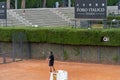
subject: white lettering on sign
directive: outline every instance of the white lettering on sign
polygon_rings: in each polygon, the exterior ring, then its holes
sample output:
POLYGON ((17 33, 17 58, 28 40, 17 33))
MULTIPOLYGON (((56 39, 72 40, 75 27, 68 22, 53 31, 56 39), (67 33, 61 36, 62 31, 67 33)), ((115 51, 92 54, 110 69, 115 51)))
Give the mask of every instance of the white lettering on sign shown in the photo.
MULTIPOLYGON (((92 5, 99 6, 98 3, 94 3, 93 5, 92 3, 86 4, 84 2, 82 6, 86 6, 87 5, 90 7, 94 6, 92 5)), ((105 5, 105 3, 102 3, 101 6, 104 7, 105 5)), ((79 7, 79 4, 76 5, 79 7)))
POLYGON ((88 19, 86 18, 93 19, 106 19, 107 15, 107 0, 74 0, 76 1, 75 4, 75 18, 79 18, 88 19))
POLYGON ((77 8, 77 12, 87 12, 88 10, 88 8, 77 8))
POLYGON ((98 6, 98 3, 96 3, 95 6, 98 6))
POLYGON ((84 6, 85 6, 84 2, 83 5, 84 6))
POLYGON ((103 8, 89 8, 89 11, 92 12, 104 12, 106 10, 103 8))
POLYGON ((103 4, 102 2, 102 6, 105 6, 104 2, 103 4))
POLYGON ((89 6, 92 6, 91 2, 90 4, 89 2, 89 6))
POLYGON ((2 4, 2 8, 5 8, 4 4, 3 6, 2 4))
POLYGON ((77 12, 104 12, 106 10, 103 8, 77 8, 77 12))

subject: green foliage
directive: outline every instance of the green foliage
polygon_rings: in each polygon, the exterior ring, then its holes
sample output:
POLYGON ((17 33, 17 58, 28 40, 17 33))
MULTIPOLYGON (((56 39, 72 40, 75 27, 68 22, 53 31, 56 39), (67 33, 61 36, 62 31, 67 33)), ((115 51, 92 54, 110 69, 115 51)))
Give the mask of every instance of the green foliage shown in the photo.
MULTIPOLYGON (((120 20, 120 15, 116 15, 110 14, 107 16, 107 22, 108 20, 107 24, 110 24, 111 22, 111 20, 116 19, 116 20, 120 20)), ((102 24, 104 22, 102 21, 95 21, 99 24, 102 24)))
POLYGON ((116 16, 110 15, 106 18, 109 20, 115 19, 120 20, 120 15, 116 16))
MULTIPOLYGON (((43 3, 44 0, 26 0, 26 8, 35 8, 42 7, 43 3)), ((62 0, 46 0, 46 6, 49 7, 53 7, 54 6, 56 1, 57 1, 61 4, 59 5, 62 6, 62 0)), ((119 0, 107 0, 107 5, 109 6, 116 5, 118 1, 119 0)), ((18 0, 18 8, 22 8, 20 7, 21 5, 21 1, 23 0, 18 0)), ((11 0, 12 7, 13 6, 15 6, 15 0, 11 0)), ((74 6, 75 0, 71 0, 72 4, 71 2, 71 5, 74 6)), ((0 0, 0 2, 7 1, 5 0, 0 0)))
POLYGON ((26 8, 35 8, 42 7, 42 0, 26 0, 26 8))
POLYGON ((23 32, 27 34, 27 38, 28 38, 30 42, 40 42, 44 43, 42 42, 51 43, 62 44, 79 45, 100 45, 105 46, 103 45, 108 46, 120 46, 120 30, 119 28, 115 29, 116 28, 112 29, 88 29, 90 30, 86 29, 82 29, 76 28, 78 29, 72 28, 54 28, 50 27, 44 28, 30 28, 32 27, 26 28, 22 27, 20 28, 4 27, 6 28, 1 27, 3 28, 0 28, 0 41, 12 41, 12 34, 16 32, 23 32), (109 37, 110 41, 106 42, 101 41, 101 39, 104 35, 105 36, 109 37))
POLYGON ((107 5, 109 6, 116 5, 118 1, 119 0, 107 0, 107 5))
POLYGON ((47 35, 48 33, 48 29, 43 29, 37 28, 39 29, 33 28, 29 28, 31 29, 27 29, 26 32, 28 36, 29 41, 32 42, 46 42, 47 35))
POLYGON ((0 2, 6 1, 4 0, 0 0, 0 2))
POLYGON ((47 4, 46 2, 47 7, 55 7, 55 5, 56 1, 58 1, 61 7, 62 5, 62 0, 47 0, 47 4))

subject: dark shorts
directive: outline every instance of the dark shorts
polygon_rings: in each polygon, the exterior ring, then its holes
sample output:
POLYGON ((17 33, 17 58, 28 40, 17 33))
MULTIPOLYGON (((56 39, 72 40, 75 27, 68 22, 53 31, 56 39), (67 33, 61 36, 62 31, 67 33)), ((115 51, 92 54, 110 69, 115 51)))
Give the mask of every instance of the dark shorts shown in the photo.
POLYGON ((49 61, 49 66, 53 66, 54 65, 54 61, 49 61))

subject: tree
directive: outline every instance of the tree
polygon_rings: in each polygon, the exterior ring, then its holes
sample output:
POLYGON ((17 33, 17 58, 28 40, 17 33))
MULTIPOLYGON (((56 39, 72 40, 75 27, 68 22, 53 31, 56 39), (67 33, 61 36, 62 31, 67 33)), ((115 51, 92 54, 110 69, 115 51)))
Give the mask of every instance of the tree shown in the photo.
POLYGON ((118 0, 107 0, 107 5, 110 6, 116 5, 118 2, 118 0))
POLYGON ((10 4, 11 0, 7 0, 7 9, 10 9, 10 4))
POLYGON ((43 6, 45 9, 46 5, 46 0, 43 0, 43 6))
POLYGON ((26 5, 26 0, 22 0, 21 4, 21 8, 24 9, 25 9, 26 5))

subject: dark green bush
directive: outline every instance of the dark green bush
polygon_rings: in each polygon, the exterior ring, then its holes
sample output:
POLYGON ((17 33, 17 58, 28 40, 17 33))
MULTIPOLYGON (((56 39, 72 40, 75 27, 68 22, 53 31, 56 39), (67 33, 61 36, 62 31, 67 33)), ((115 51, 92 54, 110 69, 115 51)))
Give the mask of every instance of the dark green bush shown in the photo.
MULTIPOLYGON (((110 15, 108 16, 107 17, 107 24, 110 24, 113 19, 120 20, 120 15, 110 15)), ((95 20, 97 21, 93 20, 95 21, 91 20, 92 23, 95 24, 93 23, 99 24, 103 24, 103 21, 101 20, 97 20, 99 21, 95 20)))
POLYGON ((114 15, 116 16, 112 15, 110 15, 106 18, 109 20, 111 20, 115 19, 120 20, 120 15, 114 15))
POLYGON ((7 28, 0 28, 0 41, 12 41, 12 34, 18 32, 23 32, 27 34, 28 41, 32 42, 53 43, 59 44, 63 44, 80 45, 97 45, 114 46, 120 46, 120 30, 119 28, 115 29, 82 29, 76 28, 78 29, 72 28, 9 28, 5 27, 7 28), (105 36, 109 37, 110 41, 106 42, 102 41, 101 37, 105 36))

